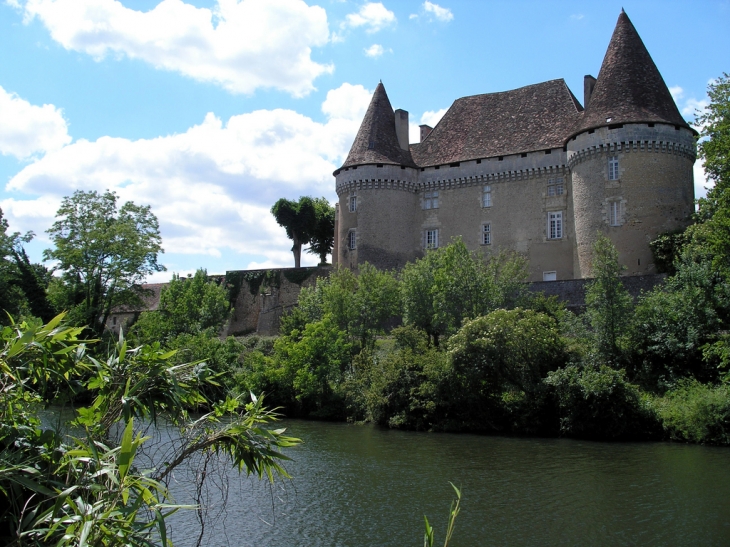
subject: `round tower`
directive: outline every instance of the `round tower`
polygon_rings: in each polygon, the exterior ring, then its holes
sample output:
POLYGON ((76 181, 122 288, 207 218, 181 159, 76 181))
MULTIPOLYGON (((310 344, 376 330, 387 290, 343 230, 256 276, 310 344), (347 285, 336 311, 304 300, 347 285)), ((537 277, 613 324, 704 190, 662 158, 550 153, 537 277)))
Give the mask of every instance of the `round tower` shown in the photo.
POLYGON ((618 250, 620 261, 629 276, 656 273, 649 243, 661 233, 680 229, 688 225, 694 206, 693 166, 696 156, 695 133, 681 116, 665 83, 628 16, 622 11, 594 86, 586 85, 585 109, 581 120, 566 144, 568 165, 571 171, 576 242, 574 265, 574 277, 591 277, 592 248, 599 234, 607 236, 618 250))
POLYGON ((410 154, 408 140, 408 113, 402 110, 393 111, 383 85, 379 83, 344 165, 334 172, 339 201, 336 240, 337 255, 335 263, 356 270, 358 266, 366 261, 381 269, 400 268, 417 257, 419 250, 417 235, 413 229, 417 204, 416 186, 418 170, 410 154))

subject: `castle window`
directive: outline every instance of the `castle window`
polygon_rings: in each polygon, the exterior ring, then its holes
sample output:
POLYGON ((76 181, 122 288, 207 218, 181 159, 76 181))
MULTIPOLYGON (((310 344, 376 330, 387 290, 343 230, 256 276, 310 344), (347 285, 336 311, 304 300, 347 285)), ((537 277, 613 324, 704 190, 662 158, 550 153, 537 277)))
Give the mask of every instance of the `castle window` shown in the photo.
POLYGON ((112 324, 115 325, 117 324, 117 318, 116 316, 112 318, 112 324))
POLYGON ((370 140, 368 144, 368 149, 374 149, 375 147, 375 142, 374 140, 370 140))
POLYGON ((555 212, 548 212, 548 239, 562 239, 563 235, 563 211, 559 211, 555 212))
POLYGON ((438 229, 433 229, 431 230, 427 230, 425 234, 425 249, 434 249, 438 248, 438 229))
POLYGON ((608 180, 619 180, 619 161, 617 156, 612 156, 608 158, 608 180))
POLYGON ((556 281, 557 276, 557 272, 555 271, 545 271, 547 272, 543 272, 543 281, 556 281))
POLYGON ((356 249, 356 230, 352 230, 348 232, 348 247, 351 251, 352 250, 356 249))
POLYGON ((549 196, 556 196, 564 194, 564 182, 563 177, 557 177, 548 179, 547 194, 549 196))
POLYGON ((621 226, 621 201, 610 201, 609 204, 609 222, 610 226, 621 226))
POLYGON ((352 212, 356 212, 357 208, 357 195, 353 195, 349 197, 349 211, 352 212))
POLYGON ((486 223, 482 225, 482 244, 485 245, 490 245, 491 243, 491 225, 490 223, 486 223))
POLYGON ((435 209, 439 208, 438 198, 440 193, 437 191, 433 191, 424 193, 424 200, 423 209, 435 209))
POLYGON ((483 187, 483 207, 492 207, 491 185, 487 185, 483 187))

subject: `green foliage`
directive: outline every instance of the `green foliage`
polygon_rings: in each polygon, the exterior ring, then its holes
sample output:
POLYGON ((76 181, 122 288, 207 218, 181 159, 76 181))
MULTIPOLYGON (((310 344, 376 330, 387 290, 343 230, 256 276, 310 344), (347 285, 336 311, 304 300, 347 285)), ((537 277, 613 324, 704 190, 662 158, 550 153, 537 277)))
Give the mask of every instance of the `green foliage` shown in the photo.
POLYGON ((244 405, 232 398, 213 405, 213 411, 192 422, 184 409, 202 398, 199 386, 212 380, 200 364, 173 365, 171 352, 163 353, 157 346, 129 349, 122 338, 106 360, 92 358, 86 354, 86 342, 78 338, 83 328, 65 326, 59 315, 45 325, 37 320, 3 328, 0 355, 0 539, 5 546, 39 545, 150 546, 166 543, 165 517, 175 510, 163 482, 175 469, 196 454, 207 452, 224 456, 241 471, 271 480, 277 475, 287 476, 280 448, 296 445, 299 441, 267 427, 277 416, 264 408, 262 397, 244 405), (51 430, 44 430, 35 414, 38 406, 50 403, 60 384, 68 390, 81 385, 94 399, 90 406, 76 409, 76 425, 86 429, 87 439, 64 438, 51 430), (142 472, 134 465, 135 455, 144 448, 145 437, 134 433, 134 417, 155 419, 158 415, 178 426, 182 440, 165 461, 154 461, 152 469, 142 472), (120 422, 125 428, 117 444, 110 438, 110 427, 120 422))
POLYGON ((157 261, 157 254, 162 252, 158 221, 148 206, 139 206, 129 201, 118 208, 116 194, 108 191, 102 195, 95 192, 76 191, 72 196, 64 199, 56 215, 58 219, 48 231, 55 248, 44 251, 44 259, 58 261, 58 267, 63 273, 63 291, 58 293, 58 303, 70 310, 70 317, 75 323, 88 325, 96 334, 101 334, 109 314, 115 306, 140 304, 139 285, 149 273, 165 270, 157 261))
POLYGON ((315 213, 315 225, 311 233, 309 253, 320 256, 320 265, 326 264, 326 256, 331 253, 334 246, 335 210, 326 198, 313 198, 315 213))
POLYGON ((682 251, 687 243, 688 238, 685 230, 679 230, 681 231, 667 232, 658 235, 654 240, 649 243, 657 273, 665 273, 672 275, 676 273, 675 263, 679 260, 682 255, 682 251))
POLYGON ((542 389, 542 380, 548 372, 556 369, 566 362, 565 345, 559 333, 555 320, 544 314, 518 308, 513 310, 496 310, 485 316, 466 321, 457 334, 449 340, 449 351, 456 371, 465 378, 469 390, 487 396, 501 395, 504 391, 516 391, 534 395, 542 389))
POLYGON ((314 200, 310 197, 305 196, 296 201, 291 201, 284 198, 279 199, 271 208, 271 212, 278 224, 285 228, 287 236, 293 243, 292 250, 294 257, 296 269, 300 267, 302 245, 309 243, 311 240, 313 232, 317 225, 317 211, 315 207, 314 200))
POLYGON ((148 311, 141 314, 131 331, 139 343, 148 344, 156 342, 166 343, 181 334, 194 335, 207 332, 210 336, 216 336, 230 317, 230 307, 226 290, 213 280, 209 280, 205 270, 199 269, 192 278, 184 278, 174 275, 168 286, 162 289, 157 311, 148 311))
POLYGON ((677 273, 661 285, 641 297, 637 306, 631 337, 633 352, 631 370, 634 377, 649 388, 664 386, 684 377, 693 377, 705 381, 716 380, 717 373, 714 362, 703 361, 702 348, 714 340, 716 334, 723 324, 722 316, 729 303, 728 288, 707 261, 696 262, 686 252, 681 261, 677 262, 677 273))
POLYGON ((444 247, 428 252, 424 258, 408 264, 403 270, 402 283, 404 321, 426 331, 437 345, 439 336, 452 334, 460 328, 464 319, 481 316, 499 307, 509 307, 525 295, 526 261, 520 256, 505 252, 486 257, 468 250, 461 238, 456 238, 453 242, 444 247))
POLYGON ((292 337, 282 337, 274 344, 274 358, 278 366, 282 368, 287 380, 291 384, 301 413, 321 417, 341 417, 342 413, 339 402, 339 387, 351 361, 351 347, 344 332, 338 328, 331 316, 327 313, 322 320, 307 324, 302 333, 293 330, 292 337))
POLYGON ((631 322, 633 302, 620 278, 624 267, 619 264, 617 250, 606 236, 599 236, 594 245, 592 269, 593 280, 586 285, 586 315, 592 329, 595 349, 600 359, 612 365, 618 365, 622 362, 628 346, 628 336, 631 331, 631 322))
POLYGON ((704 384, 694 380, 686 380, 679 383, 662 397, 655 400, 653 405, 661 421, 665 431, 673 440, 726 445, 730 444, 730 385, 726 384, 718 385, 704 384))
POLYGON ((608 366, 582 368, 572 365, 547 374, 546 384, 552 387, 556 393, 560 416, 560 430, 565 435, 576 437, 607 440, 632 439, 644 439, 651 436, 657 428, 656 420, 637 386, 629 383, 623 370, 616 370, 608 366))
MULTIPOLYGON (((460 511, 461 491, 452 483, 450 483, 455 492, 456 498, 452 501, 449 513, 446 535, 444 543, 444 547, 448 547, 450 541, 454 531, 455 525, 455 521, 460 511)), ((429 523, 428 518, 424 516, 426 530, 424 540, 424 547, 433 547, 434 538, 434 532, 433 528, 429 523)))
POLYGON ((696 117, 696 125, 701 129, 698 147, 698 155, 703 162, 703 166, 708 179, 714 183, 713 187, 708 190, 707 199, 700 199, 700 218, 711 216, 720 208, 728 209, 728 190, 730 186, 730 75, 723 73, 723 75, 710 83, 708 87, 709 105, 696 117))

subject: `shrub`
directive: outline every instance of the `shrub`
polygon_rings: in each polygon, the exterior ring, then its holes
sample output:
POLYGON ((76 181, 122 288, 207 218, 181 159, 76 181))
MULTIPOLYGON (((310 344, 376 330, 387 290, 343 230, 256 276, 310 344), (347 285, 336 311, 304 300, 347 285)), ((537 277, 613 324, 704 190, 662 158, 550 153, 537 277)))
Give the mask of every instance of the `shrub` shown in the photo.
POLYGON ((637 386, 629 383, 626 379, 625 372, 603 365, 598 368, 582 368, 573 365, 549 373, 545 383, 554 389, 559 410, 561 433, 570 436, 606 440, 646 438, 654 433, 658 425, 652 411, 645 402, 637 386))
POLYGON ((695 380, 686 380, 678 383, 675 388, 667 392, 664 397, 654 400, 654 406, 665 430, 671 439, 685 441, 714 444, 730 445, 730 387, 726 384, 715 386, 701 383, 695 380))

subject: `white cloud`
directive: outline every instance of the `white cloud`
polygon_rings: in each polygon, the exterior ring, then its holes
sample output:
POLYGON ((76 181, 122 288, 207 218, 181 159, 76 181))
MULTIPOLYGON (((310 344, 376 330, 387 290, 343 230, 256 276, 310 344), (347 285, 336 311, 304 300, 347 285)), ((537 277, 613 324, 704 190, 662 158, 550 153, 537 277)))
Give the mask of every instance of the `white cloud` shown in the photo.
POLYGON ((697 199, 702 197, 706 197, 707 192, 706 188, 714 185, 707 181, 706 175, 701 160, 697 159, 693 167, 694 182, 695 198, 697 199))
POLYGON ((680 86, 674 86, 669 88, 670 93, 672 96, 675 102, 676 102, 684 96, 684 91, 682 87, 680 86))
POLYGON ((339 88, 331 90, 327 93, 326 99, 322 105, 322 111, 330 118, 355 121, 359 124, 362 120, 372 97, 373 92, 368 90, 361 85, 354 85, 347 83, 343 83, 339 88))
POLYGON ((13 93, 9 93, 0 86, 0 153, 4 155, 12 155, 19 159, 26 159, 36 154, 58 149, 72 141, 67 131, 67 123, 63 116, 62 111, 51 104, 40 106, 33 105, 13 93))
POLYGON ((443 22, 448 22, 452 20, 454 16, 450 9, 442 7, 427 0, 423 4, 423 8, 428 15, 437 20, 443 22))
POLYGON ((709 104, 709 100, 707 99, 698 100, 693 98, 690 98, 685 101, 684 105, 681 110, 681 113, 685 116, 695 118, 697 113, 698 112, 702 113, 706 108, 709 104))
POLYGON ((433 128, 435 127, 448 109, 441 109, 437 111, 427 111, 423 113, 418 123, 409 123, 409 139, 411 143, 416 143, 420 142, 420 125, 427 125, 433 128))
POLYGON ((324 124, 290 110, 261 110, 233 116, 225 122, 210 112, 200 124, 182 133, 150 139, 131 140, 104 136, 92 142, 82 139, 46 155, 27 166, 10 180, 7 190, 42 196, 34 200, 10 199, 0 203, 15 230, 31 229, 39 234, 49 227, 61 198, 77 190, 115 190, 122 199, 150 205, 160 222, 165 250, 169 253, 193 254, 217 257, 234 254, 265 257, 266 265, 291 266, 290 242, 268 210, 279 197, 296 198, 302 195, 324 196, 335 199, 332 173, 343 161, 355 136, 371 94, 360 85, 344 84, 328 93, 321 110, 329 117, 324 124))
POLYGON ((37 17, 49 30, 52 38, 67 49, 86 53, 99 60, 110 54, 144 61, 159 69, 174 71, 200 81, 215 83, 234 93, 250 93, 261 87, 278 88, 300 97, 314 89, 313 80, 322 74, 331 72, 334 67, 312 61, 311 49, 328 43, 329 35, 326 11, 318 6, 308 6, 301 0, 219 0, 213 10, 195 7, 180 0, 163 0, 151 10, 144 12, 131 9, 114 0, 27 0, 24 5, 26 22, 37 17))
POLYGON ((584 19, 584 14, 572 14, 570 17, 571 20, 578 21, 584 19))
POLYGON ((368 33, 375 33, 395 23, 396 19, 395 14, 389 10, 380 2, 368 2, 361 6, 359 12, 348 14, 346 17, 345 25, 353 28, 364 27, 368 33))
POLYGON ((376 58, 382 56, 385 50, 382 45, 378 44, 373 44, 371 47, 365 48, 364 52, 367 57, 376 58))

